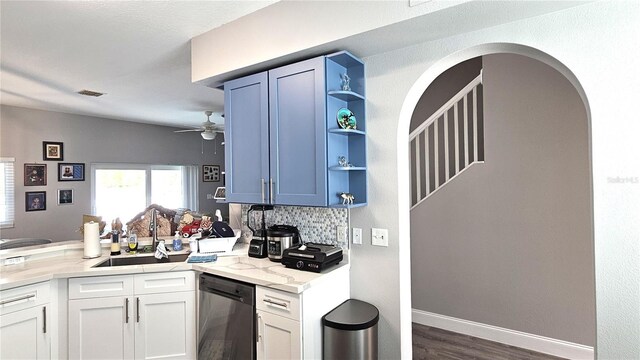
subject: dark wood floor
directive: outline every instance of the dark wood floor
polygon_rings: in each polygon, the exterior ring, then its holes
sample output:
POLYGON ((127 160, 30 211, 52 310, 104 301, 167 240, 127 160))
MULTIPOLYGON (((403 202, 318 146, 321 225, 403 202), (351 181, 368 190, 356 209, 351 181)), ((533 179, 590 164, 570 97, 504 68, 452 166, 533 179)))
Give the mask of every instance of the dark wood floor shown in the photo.
POLYGON ((413 359, 429 360, 434 359, 466 360, 470 359, 483 360, 559 360, 560 358, 524 349, 506 345, 474 337, 413 323, 412 325, 413 341, 413 359))

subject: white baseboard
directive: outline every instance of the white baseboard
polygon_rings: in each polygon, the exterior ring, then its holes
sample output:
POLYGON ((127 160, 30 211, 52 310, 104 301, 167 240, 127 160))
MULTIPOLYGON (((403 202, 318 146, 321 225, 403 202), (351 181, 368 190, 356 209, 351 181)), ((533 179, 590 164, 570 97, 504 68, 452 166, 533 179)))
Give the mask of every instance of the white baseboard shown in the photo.
POLYGON ((412 309, 412 321, 422 325, 433 327, 480 338, 513 346, 522 348, 569 359, 584 360, 594 360, 594 351, 593 347, 583 345, 536 335, 466 320, 451 317, 428 312, 416 309, 412 309))

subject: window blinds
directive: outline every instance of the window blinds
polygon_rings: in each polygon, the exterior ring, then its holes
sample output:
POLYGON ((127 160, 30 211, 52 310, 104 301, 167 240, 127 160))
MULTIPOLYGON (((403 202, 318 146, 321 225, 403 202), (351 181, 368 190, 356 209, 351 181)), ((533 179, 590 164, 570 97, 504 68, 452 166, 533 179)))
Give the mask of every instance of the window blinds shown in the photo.
POLYGON ((0 158, 0 173, 2 173, 2 181, 0 181, 0 228, 10 228, 14 226, 15 212, 15 165, 14 167, 15 159, 13 158, 0 158))

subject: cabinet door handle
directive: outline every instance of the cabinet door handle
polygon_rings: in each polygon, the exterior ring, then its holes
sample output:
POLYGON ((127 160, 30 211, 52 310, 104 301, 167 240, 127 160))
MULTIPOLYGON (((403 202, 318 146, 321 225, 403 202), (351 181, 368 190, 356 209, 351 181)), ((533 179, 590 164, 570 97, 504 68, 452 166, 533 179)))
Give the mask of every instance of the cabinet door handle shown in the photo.
POLYGON ((129 321, 129 299, 127 298, 125 298, 125 323, 128 323, 129 321))
POLYGON ((8 304, 15 302, 24 300, 28 300, 35 297, 37 295, 33 294, 29 294, 31 295, 27 295, 12 299, 8 300, 0 301, 0 306, 8 304))
POLYGON ((278 302, 274 301, 270 299, 264 299, 263 302, 266 303, 267 306, 272 306, 277 308, 281 308, 283 310, 289 310, 287 304, 288 303, 278 302))
POLYGON ((261 180, 261 195, 262 203, 266 202, 265 201, 265 180, 263 177, 261 180))
POLYGON ((269 187, 270 204, 273 204, 273 186, 274 182, 272 178, 270 178, 269 187))
POLYGON ((47 319, 46 310, 46 306, 43 306, 43 333, 47 334, 47 319))
POLYGON ((261 316, 258 313, 257 318, 258 320, 256 326, 257 324, 258 342, 261 343, 262 339, 261 327, 260 324, 262 320, 261 316))
POLYGON ((140 311, 139 307, 140 303, 139 297, 136 297, 136 322, 139 323, 140 319, 140 311))

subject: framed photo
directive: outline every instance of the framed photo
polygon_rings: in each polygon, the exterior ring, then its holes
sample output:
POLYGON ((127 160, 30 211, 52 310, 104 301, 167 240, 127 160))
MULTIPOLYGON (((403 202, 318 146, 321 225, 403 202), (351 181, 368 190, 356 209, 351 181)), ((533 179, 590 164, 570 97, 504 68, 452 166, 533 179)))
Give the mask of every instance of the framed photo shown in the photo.
POLYGON ((45 161, 49 160, 56 161, 64 161, 63 154, 63 142, 57 142, 43 141, 43 160, 45 161))
POLYGON ((214 197, 214 199, 226 200, 226 192, 225 187, 218 187, 215 192, 214 197))
POLYGON ((25 192, 25 211, 29 212, 34 211, 42 211, 46 210, 46 191, 38 191, 34 192, 25 192))
POLYGON ((220 180, 220 166, 218 165, 204 165, 202 166, 203 172, 203 182, 219 182, 220 180))
POLYGON ((47 164, 24 164, 24 186, 43 186, 47 184, 47 164))
POLYGON ((73 189, 58 189, 57 197, 58 199, 58 205, 69 205, 73 204, 73 189))
POLYGON ((58 181, 85 181, 85 163, 58 163, 58 181))

